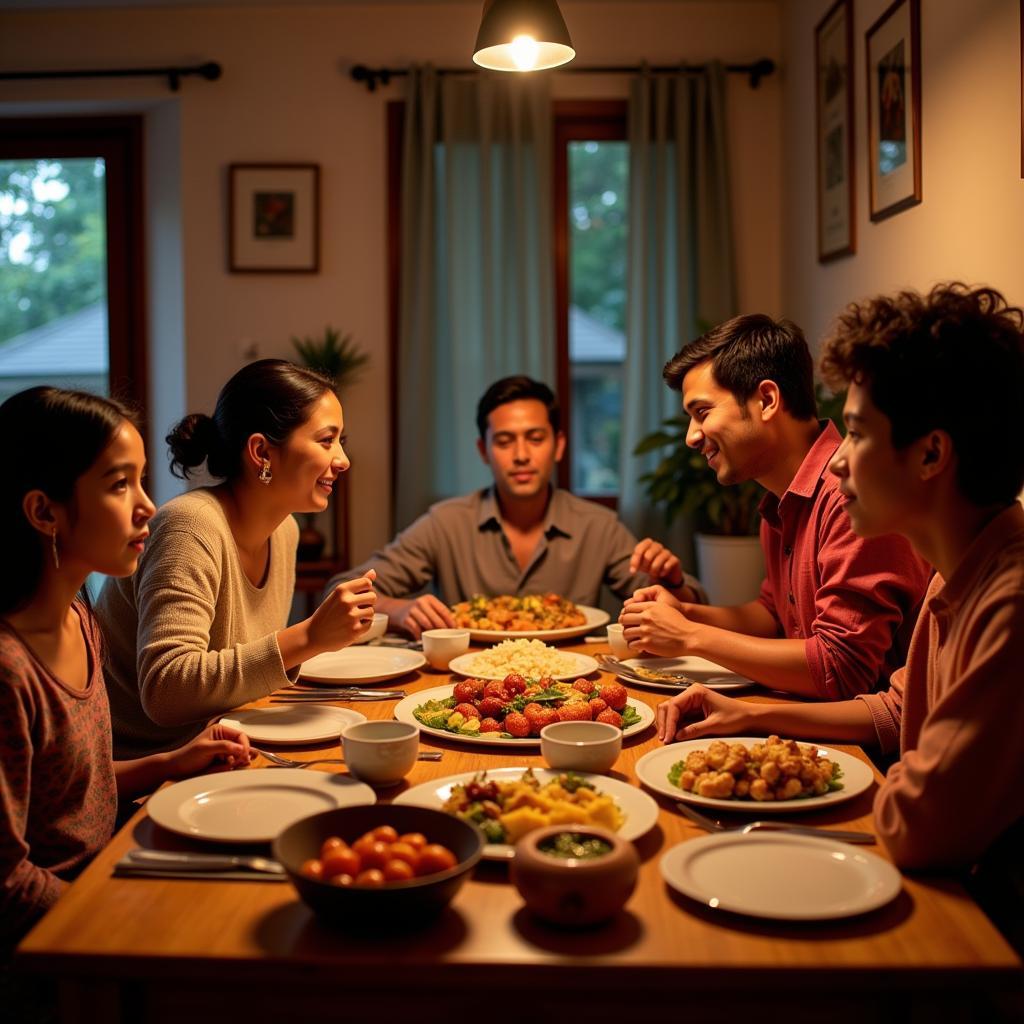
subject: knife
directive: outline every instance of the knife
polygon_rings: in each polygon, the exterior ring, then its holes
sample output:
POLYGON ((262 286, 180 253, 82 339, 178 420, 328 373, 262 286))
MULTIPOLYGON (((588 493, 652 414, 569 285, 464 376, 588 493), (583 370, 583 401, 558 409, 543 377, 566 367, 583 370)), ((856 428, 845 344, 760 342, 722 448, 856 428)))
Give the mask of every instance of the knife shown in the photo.
POLYGON ((130 869, 168 869, 176 871, 195 871, 199 872, 243 870, 276 875, 285 875, 285 869, 279 862, 260 856, 250 856, 162 851, 143 849, 132 849, 118 865, 130 869))
POLYGON ((366 691, 327 691, 319 693, 280 694, 270 697, 270 703, 307 703, 330 702, 341 700, 350 701, 400 699, 406 696, 405 691, 388 691, 384 692, 366 691))

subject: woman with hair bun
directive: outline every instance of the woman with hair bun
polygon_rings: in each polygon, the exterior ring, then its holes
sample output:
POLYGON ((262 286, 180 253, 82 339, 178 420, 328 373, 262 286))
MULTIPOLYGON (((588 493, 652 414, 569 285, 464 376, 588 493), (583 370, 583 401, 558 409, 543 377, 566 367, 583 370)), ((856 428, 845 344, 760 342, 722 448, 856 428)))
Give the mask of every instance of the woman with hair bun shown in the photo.
POLYGON ((134 578, 107 580, 96 607, 108 641, 107 683, 114 726, 114 750, 122 757, 167 750, 199 732, 211 717, 268 694, 295 679, 302 661, 349 644, 369 628, 376 598, 372 572, 336 586, 310 618, 286 627, 293 596, 298 528, 292 514, 325 510, 339 475, 350 467, 343 446, 343 411, 328 379, 280 359, 263 359, 244 366, 222 388, 213 415, 189 414, 168 434, 172 471, 185 479, 202 464, 220 483, 186 492, 163 505, 150 525, 151 537, 134 578))

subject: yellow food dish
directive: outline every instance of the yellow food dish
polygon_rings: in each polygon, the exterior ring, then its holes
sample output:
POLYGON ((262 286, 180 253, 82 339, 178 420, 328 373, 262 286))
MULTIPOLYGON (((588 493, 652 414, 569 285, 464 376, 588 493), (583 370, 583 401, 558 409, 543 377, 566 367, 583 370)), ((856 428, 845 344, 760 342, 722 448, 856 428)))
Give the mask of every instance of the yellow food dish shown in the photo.
POLYGON ((477 594, 470 600, 454 605, 452 611, 458 627, 487 631, 518 632, 572 628, 586 624, 585 616, 574 603, 554 593, 541 595, 485 597, 477 594))

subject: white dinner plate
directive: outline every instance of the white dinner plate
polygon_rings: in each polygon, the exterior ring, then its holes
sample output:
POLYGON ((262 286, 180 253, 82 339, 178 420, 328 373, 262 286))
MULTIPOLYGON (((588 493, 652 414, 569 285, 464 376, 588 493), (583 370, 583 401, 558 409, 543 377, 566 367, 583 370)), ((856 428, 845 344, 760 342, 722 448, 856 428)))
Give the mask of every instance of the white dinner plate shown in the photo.
MULTIPOLYGON (((633 658, 625 660, 621 663, 633 669, 642 668, 653 670, 682 673, 714 690, 730 690, 743 688, 755 685, 754 681, 732 672, 716 663, 694 656, 684 656, 673 658, 633 658)), ((628 683, 649 688, 677 692, 689 685, 623 675, 617 672, 618 677, 628 683)))
MULTIPOLYGON (((698 739, 678 742, 655 749, 642 756, 635 764, 636 777, 649 788, 665 796, 698 806, 739 813, 750 813, 758 816, 800 813, 834 805, 856 797, 870 787, 874 779, 871 768, 864 762, 851 755, 807 741, 797 741, 802 745, 816 747, 820 755, 828 758, 839 765, 843 773, 840 780, 844 788, 818 796, 778 801, 761 802, 748 799, 723 799, 703 797, 675 786, 668 779, 669 771, 675 763, 684 759, 690 751, 706 749, 717 737, 706 737, 698 739)), ((727 743, 739 742, 748 745, 764 742, 764 738, 736 737, 719 737, 727 743)))
MULTIPOLYGON (((452 659, 449 665, 449 671, 463 676, 488 680, 503 680, 511 669, 503 672, 479 672, 473 669, 474 659, 478 657, 479 652, 470 652, 452 659)), ((574 667, 572 671, 550 676, 550 678, 562 681, 573 680, 582 676, 586 676, 598 670, 599 666, 597 661, 593 657, 573 652, 558 652, 561 657, 574 659, 574 667)))
POLYGON ((243 710, 222 718, 221 722, 242 731, 254 742, 269 744, 315 743, 330 740, 339 740, 341 731, 347 725, 366 720, 366 716, 355 710, 328 705, 305 703, 296 703, 243 710))
MULTIPOLYGON (((497 733, 485 733, 474 736, 458 734, 425 725, 415 718, 414 709, 431 700, 443 700, 453 695, 453 685, 443 685, 410 694, 398 702, 394 711, 394 717, 399 721, 415 725, 423 732, 453 741, 502 747, 538 748, 541 740, 537 735, 521 738, 503 738, 497 733)), ((655 714, 652 708, 644 702, 632 700, 628 703, 634 707, 641 721, 623 730, 623 737, 627 738, 645 729, 654 722, 655 714)))
POLYGON ((894 866, 876 855, 841 842, 777 832, 756 834, 720 833, 682 842, 668 850, 660 860, 661 875, 671 888, 711 908, 758 917, 783 920, 830 920, 865 913, 887 904, 901 892, 901 876, 894 866))
POLYGON ((361 646, 357 648, 349 647, 338 651, 323 653, 303 663, 300 672, 301 678, 316 683, 371 683, 393 679, 419 669, 427 662, 422 652, 405 649, 361 646))
POLYGON ((471 640, 480 643, 491 643, 506 639, 538 639, 546 641, 566 640, 584 635, 592 630, 605 625, 610 619, 609 613, 601 609, 583 605, 577 605, 578 610, 585 616, 585 624, 559 629, 516 631, 469 629, 471 640))
POLYGON ((303 769, 254 769, 250 768, 190 778, 161 789, 148 800, 146 806, 150 818, 159 826, 194 839, 231 843, 264 843, 272 841, 285 827, 304 817, 333 808, 376 803, 376 795, 369 786, 343 774, 303 769))
MULTIPOLYGON (((596 790, 613 798, 626 819, 617 833, 624 839, 632 841, 647 833, 657 822, 658 806, 652 798, 637 787, 607 776, 587 773, 573 773, 593 783, 596 790)), ((394 799, 394 803, 441 809, 450 796, 454 786, 472 781, 480 772, 467 772, 434 780, 412 787, 394 799)), ((523 766, 487 769, 487 781, 517 781, 529 768, 523 766)), ((514 846, 507 844, 485 844, 483 858, 493 860, 511 860, 514 855, 514 846)), ((533 767, 534 776, 543 784, 567 772, 533 767)), ((567 824, 566 829, 571 832, 572 826, 567 824)))

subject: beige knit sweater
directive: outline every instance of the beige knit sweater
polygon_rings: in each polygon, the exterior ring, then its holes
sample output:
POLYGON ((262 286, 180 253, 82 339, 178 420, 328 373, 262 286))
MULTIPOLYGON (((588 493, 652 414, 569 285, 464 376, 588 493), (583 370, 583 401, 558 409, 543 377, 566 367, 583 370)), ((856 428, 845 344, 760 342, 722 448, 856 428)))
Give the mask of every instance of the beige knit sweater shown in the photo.
POLYGON ((162 507, 150 524, 151 535, 134 576, 106 581, 95 610, 104 631, 107 655, 105 673, 113 725, 115 758, 129 758, 175 748, 200 732, 212 717, 287 684, 298 672, 285 673, 275 633, 286 626, 293 594, 298 527, 292 516, 285 519, 271 537, 269 571, 262 587, 253 586, 242 570, 234 540, 221 505, 209 490, 201 488, 177 497, 162 507))

